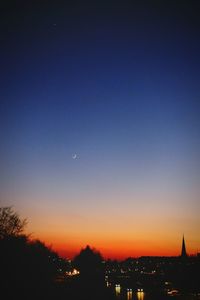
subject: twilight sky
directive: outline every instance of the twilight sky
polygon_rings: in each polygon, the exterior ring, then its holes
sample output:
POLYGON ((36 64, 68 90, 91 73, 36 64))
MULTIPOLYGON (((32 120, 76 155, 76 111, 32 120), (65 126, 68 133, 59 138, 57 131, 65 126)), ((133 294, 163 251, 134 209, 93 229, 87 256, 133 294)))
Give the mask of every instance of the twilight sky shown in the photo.
POLYGON ((29 222, 27 229, 33 236, 41 239, 65 256, 71 257, 87 244, 96 247, 106 257, 121 257, 147 255, 179 255, 182 236, 184 232, 188 253, 195 253, 200 249, 199 189, 200 177, 200 73, 199 6, 198 1, 182 1, 172 4, 156 1, 146 4, 141 1, 124 2, 120 5, 114 2, 93 1, 93 4, 64 4, 42 1, 38 4, 22 2, 14 7, 3 6, 1 20, 1 48, 0 155, 0 206, 12 205, 22 217, 26 217, 29 222))

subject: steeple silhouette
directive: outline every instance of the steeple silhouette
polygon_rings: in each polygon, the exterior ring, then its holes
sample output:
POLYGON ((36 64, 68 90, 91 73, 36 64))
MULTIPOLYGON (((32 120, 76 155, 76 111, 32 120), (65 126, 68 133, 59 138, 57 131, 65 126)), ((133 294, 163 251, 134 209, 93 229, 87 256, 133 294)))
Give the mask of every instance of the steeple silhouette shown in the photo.
POLYGON ((182 258, 186 258, 187 256, 185 243, 184 236, 183 234, 182 244, 182 248, 181 255, 182 258))

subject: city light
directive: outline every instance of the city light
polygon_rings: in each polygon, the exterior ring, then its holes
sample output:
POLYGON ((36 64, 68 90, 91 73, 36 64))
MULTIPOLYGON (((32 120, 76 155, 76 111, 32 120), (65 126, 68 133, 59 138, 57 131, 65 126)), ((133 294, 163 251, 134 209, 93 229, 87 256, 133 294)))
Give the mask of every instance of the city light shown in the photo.
POLYGON ((74 269, 73 270, 65 273, 67 276, 75 276, 80 274, 80 272, 78 270, 74 269))

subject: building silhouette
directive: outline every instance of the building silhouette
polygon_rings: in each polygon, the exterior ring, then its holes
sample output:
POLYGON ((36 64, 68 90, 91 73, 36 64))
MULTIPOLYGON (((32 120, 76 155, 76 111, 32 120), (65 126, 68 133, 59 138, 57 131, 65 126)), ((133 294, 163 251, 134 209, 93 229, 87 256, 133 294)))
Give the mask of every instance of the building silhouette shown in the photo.
POLYGON ((186 258, 187 256, 186 248, 185 243, 184 235, 183 234, 182 244, 181 257, 182 258, 186 258))

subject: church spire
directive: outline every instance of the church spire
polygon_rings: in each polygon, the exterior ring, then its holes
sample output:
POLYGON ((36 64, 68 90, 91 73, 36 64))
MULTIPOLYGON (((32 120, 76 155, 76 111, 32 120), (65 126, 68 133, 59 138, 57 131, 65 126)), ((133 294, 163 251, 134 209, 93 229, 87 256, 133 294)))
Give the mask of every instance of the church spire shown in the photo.
POLYGON ((182 258, 186 258, 187 256, 186 248, 185 243, 184 234, 183 236, 182 243, 182 247, 181 256, 182 258))

